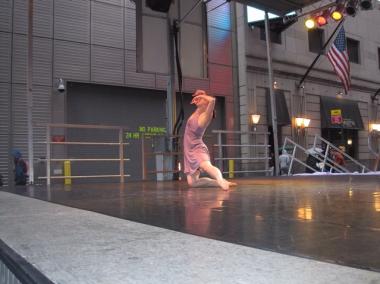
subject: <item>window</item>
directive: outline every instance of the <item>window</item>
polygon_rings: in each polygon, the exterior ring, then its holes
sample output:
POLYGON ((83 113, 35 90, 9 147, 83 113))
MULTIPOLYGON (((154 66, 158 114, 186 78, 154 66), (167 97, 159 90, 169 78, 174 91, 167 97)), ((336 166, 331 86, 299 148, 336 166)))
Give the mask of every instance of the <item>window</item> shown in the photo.
POLYGON ((322 29, 313 29, 308 31, 309 50, 311 52, 315 53, 319 53, 321 50, 323 46, 324 40, 324 30, 322 29))
MULTIPOLYGON (((281 44, 282 44, 282 39, 281 34, 280 32, 270 31, 270 40, 272 43, 281 44)), ((262 40, 266 40, 266 37, 265 28, 260 28, 260 39, 262 40)))
MULTIPOLYGON (((136 30, 136 54, 137 60, 136 65, 138 72, 142 72, 164 74, 168 74, 171 68, 169 59, 175 55, 173 53, 169 55, 171 46, 168 41, 169 33, 167 14, 154 11, 147 6, 148 1, 135 1, 136 5, 136 27, 126 27, 127 32, 136 30)), ((206 4, 196 6, 196 8, 181 22, 181 27, 178 34, 180 54, 181 58, 183 75, 196 78, 208 78, 208 65, 207 29, 206 4)), ((182 19, 194 6, 199 0, 182 0, 180 5, 175 9, 172 8, 173 18, 182 19)), ((223 41, 229 37, 225 36, 217 40, 223 41)), ((126 10, 130 11, 135 12, 131 8, 126 10)), ((223 42, 218 46, 224 46, 223 42)), ((224 28, 227 32, 228 27, 224 28)), ((161 1, 152 1, 156 3, 161 1)), ((134 48, 131 45, 130 49, 134 48)), ((129 42, 134 40, 127 40, 129 42)))
POLYGON ((347 50, 350 63, 351 62, 359 64, 360 63, 359 48, 359 41, 349 38, 347 38, 347 50))

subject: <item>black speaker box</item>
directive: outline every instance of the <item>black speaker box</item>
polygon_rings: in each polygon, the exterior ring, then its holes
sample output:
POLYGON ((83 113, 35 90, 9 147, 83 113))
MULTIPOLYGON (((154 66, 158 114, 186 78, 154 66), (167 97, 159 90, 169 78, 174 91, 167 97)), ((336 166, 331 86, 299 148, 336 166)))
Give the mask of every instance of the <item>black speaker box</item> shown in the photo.
POLYGON ((147 6, 153 10, 155 11, 164 12, 164 13, 168 12, 168 11, 173 0, 146 0, 146 6, 147 6))

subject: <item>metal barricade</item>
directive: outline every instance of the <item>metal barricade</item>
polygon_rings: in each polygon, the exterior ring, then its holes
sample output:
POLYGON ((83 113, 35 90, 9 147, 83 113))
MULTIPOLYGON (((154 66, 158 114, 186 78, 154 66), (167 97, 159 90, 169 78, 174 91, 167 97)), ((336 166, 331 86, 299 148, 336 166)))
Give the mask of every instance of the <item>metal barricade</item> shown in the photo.
POLYGON ((217 135, 217 144, 212 145, 217 148, 217 152, 218 156, 214 158, 215 161, 223 174, 230 174, 230 178, 235 174, 258 173, 264 173, 267 175, 271 173, 273 169, 269 169, 269 161, 271 158, 269 155, 269 150, 270 146, 268 143, 269 132, 232 131, 224 130, 214 130, 211 132, 217 135), (256 137, 260 137, 264 139, 263 143, 259 144, 256 143, 254 144, 247 143, 241 144, 234 143, 234 144, 223 143, 223 139, 222 135, 239 135, 240 137, 246 135, 249 137, 255 137, 251 140, 257 141, 256 137), (229 162, 229 171, 224 170, 224 161, 240 161, 246 169, 240 170, 236 170, 236 166, 231 167, 229 162), (240 156, 236 157, 227 157, 224 150, 230 148, 240 149, 240 156), (249 163, 263 163, 259 169, 249 169, 249 163), (243 149, 245 148, 252 149, 248 154, 243 154, 243 149), (256 149, 261 149, 257 152, 256 149))
POLYGON ((183 136, 154 135, 141 133, 141 137, 142 165, 142 179, 147 180, 149 175, 156 175, 158 181, 159 180, 172 179, 172 174, 180 174, 182 167, 183 163, 181 145, 179 142, 183 136), (178 145, 178 151, 171 151, 174 141, 173 139, 177 139, 179 144, 178 145))
POLYGON ((375 157, 375 161, 373 171, 377 171, 380 161, 379 143, 380 133, 377 131, 376 131, 373 130, 369 132, 368 139, 368 147, 371 154, 375 157))
POLYGON ((291 175, 295 172, 293 171, 294 163, 295 161, 306 168, 310 169, 313 172, 320 172, 301 160, 299 156, 300 156, 304 155, 305 157, 309 155, 311 155, 316 159, 322 163, 324 160, 303 147, 287 137, 286 136, 284 141, 283 148, 283 149, 290 148, 292 148, 292 153, 290 156, 290 162, 289 166, 288 173, 287 175, 291 175), (298 150, 302 151, 301 152, 300 154, 297 150, 298 150))
POLYGON ((126 161, 130 161, 130 159, 124 157, 124 146, 129 144, 123 142, 123 132, 125 128, 117 126, 88 125, 71 124, 46 124, 46 136, 48 141, 44 142, 46 145, 46 177, 38 177, 47 180, 47 185, 50 185, 52 179, 67 179, 90 178, 108 178, 119 177, 121 183, 124 183, 125 177, 129 177, 129 174, 125 174, 124 163, 126 161), (119 174, 89 175, 71 175, 51 176, 51 163, 56 162, 66 162, 64 161, 77 162, 119 162, 119 174), (51 136, 52 130, 57 128, 66 129, 72 128, 81 129, 115 130, 118 130, 118 141, 112 142, 103 142, 81 141, 59 141, 57 142, 51 141, 51 136), (56 158, 52 157, 52 145, 74 145, 85 146, 94 145, 101 146, 118 147, 118 158, 56 158))
POLYGON ((314 143, 312 148, 306 149, 289 138, 287 136, 284 141, 283 148, 293 148, 292 153, 290 156, 290 163, 288 171, 288 175, 291 175, 295 173, 294 166, 295 162, 312 171, 313 172, 323 172, 330 171, 328 172, 347 173, 351 173, 351 171, 342 165, 339 164, 329 157, 330 150, 332 149, 339 153, 359 167, 362 173, 371 171, 367 167, 351 157, 338 148, 328 141, 324 139, 318 135, 315 135, 314 143), (314 159, 314 160, 319 162, 320 166, 318 169, 309 165, 301 160, 302 158, 306 158, 311 155, 314 159))
POLYGON ((367 172, 371 172, 371 170, 369 169, 364 165, 337 147, 335 146, 330 142, 323 138, 318 135, 315 135, 313 145, 314 150, 318 145, 324 145, 326 146, 321 149, 325 148, 324 151, 324 160, 329 159, 331 163, 333 163, 335 167, 344 172, 352 172, 345 167, 336 163, 332 160, 328 158, 330 149, 332 149, 337 152, 344 156, 345 160, 347 160, 351 162, 355 165, 356 165, 359 170, 363 173, 367 172))

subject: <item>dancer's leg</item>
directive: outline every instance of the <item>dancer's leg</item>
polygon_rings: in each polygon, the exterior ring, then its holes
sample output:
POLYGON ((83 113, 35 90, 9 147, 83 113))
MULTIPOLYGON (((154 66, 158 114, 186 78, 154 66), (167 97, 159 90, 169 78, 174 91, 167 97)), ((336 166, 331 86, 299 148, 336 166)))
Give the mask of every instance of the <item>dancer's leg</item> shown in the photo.
POLYGON ((195 179, 190 175, 188 175, 187 178, 188 183, 190 187, 219 187, 219 185, 217 181, 206 177, 195 179))
POLYGON ((192 187, 219 187, 219 185, 217 181, 209 178, 203 177, 205 178, 199 178, 200 172, 198 171, 191 175, 187 175, 187 181, 189 186, 192 187))

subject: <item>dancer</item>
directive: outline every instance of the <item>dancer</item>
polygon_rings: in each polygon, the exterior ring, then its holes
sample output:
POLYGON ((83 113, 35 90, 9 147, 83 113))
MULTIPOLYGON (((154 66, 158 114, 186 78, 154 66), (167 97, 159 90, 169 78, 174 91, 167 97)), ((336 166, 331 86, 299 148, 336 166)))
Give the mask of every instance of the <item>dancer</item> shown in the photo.
POLYGON ((207 95, 205 91, 201 90, 197 90, 194 94, 191 103, 196 105, 196 109, 189 118, 186 125, 184 137, 184 171, 187 177, 187 181, 190 187, 220 187, 225 190, 228 190, 230 186, 237 185, 224 179, 219 169, 211 164, 208 149, 202 139, 206 129, 212 120, 215 103, 215 98, 207 95), (205 172, 213 178, 200 177, 201 171, 205 172))

